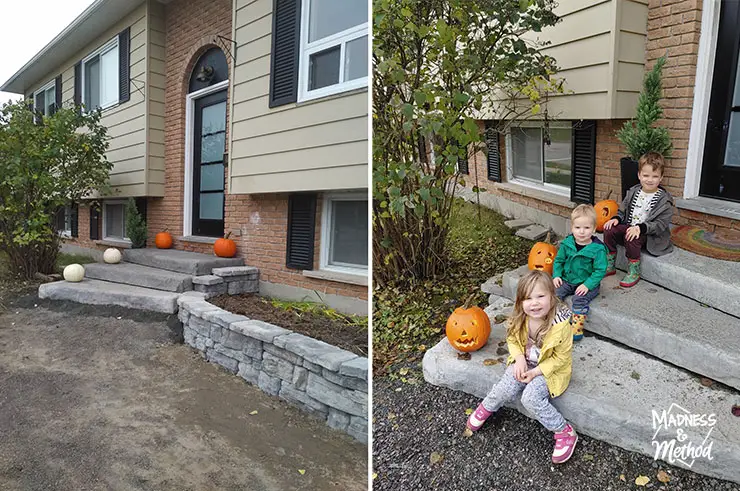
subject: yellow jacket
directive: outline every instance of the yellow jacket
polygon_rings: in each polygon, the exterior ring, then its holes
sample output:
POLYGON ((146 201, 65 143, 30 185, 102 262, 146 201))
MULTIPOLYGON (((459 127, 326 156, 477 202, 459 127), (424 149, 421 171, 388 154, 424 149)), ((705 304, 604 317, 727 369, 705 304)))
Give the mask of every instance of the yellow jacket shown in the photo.
MULTIPOLYGON (((568 387, 572 372, 572 350, 573 342, 570 324, 570 312, 566 307, 557 312, 553 321, 553 325, 544 338, 538 364, 545 378, 551 397, 556 397, 562 394, 568 387)), ((516 355, 525 354, 528 334, 526 329, 521 331, 519 339, 513 335, 507 335, 509 354, 507 365, 514 363, 516 355)))

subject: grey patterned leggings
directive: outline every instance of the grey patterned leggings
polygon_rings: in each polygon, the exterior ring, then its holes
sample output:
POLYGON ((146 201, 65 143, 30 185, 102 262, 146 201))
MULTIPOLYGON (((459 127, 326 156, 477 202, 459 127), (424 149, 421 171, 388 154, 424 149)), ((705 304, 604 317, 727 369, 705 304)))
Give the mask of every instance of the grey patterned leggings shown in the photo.
POLYGON ((521 402, 525 409, 536 417, 539 422, 549 430, 555 432, 562 431, 566 424, 565 420, 556 408, 551 404, 549 391, 544 376, 537 376, 528 384, 517 381, 513 374, 514 364, 508 366, 504 374, 497 384, 493 387, 482 403, 485 409, 489 411, 496 411, 506 403, 512 401, 517 395, 521 394, 521 402))

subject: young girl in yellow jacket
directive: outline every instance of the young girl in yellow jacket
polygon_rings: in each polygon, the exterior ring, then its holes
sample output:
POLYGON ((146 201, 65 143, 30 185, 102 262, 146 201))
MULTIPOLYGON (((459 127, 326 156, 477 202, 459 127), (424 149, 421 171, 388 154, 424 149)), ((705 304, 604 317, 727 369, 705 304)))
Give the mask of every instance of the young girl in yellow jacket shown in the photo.
POLYGON ((570 381, 572 368, 572 334, 569 322, 571 312, 557 300, 553 283, 549 275, 541 271, 532 271, 519 280, 513 314, 508 322, 507 341, 509 351, 508 366, 503 376, 469 418, 466 426, 471 432, 478 430, 492 413, 521 394, 522 405, 539 420, 541 424, 554 433, 555 447, 552 456, 552 463, 565 463, 573 453, 578 437, 575 431, 551 403, 550 399, 561 395, 566 389, 570 381))

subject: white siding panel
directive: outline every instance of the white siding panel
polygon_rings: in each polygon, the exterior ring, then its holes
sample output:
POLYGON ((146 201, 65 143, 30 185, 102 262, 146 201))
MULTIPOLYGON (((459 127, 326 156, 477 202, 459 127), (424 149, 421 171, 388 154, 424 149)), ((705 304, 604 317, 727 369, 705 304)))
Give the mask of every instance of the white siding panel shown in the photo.
POLYGON ((265 35, 255 39, 247 44, 239 47, 237 57, 238 61, 238 65, 242 65, 256 59, 270 54, 272 37, 269 32, 265 35))
POLYGON ((623 91, 638 92, 641 90, 644 71, 644 66, 641 64, 618 62, 618 70, 617 91, 623 91))
POLYGON ((294 171, 289 173, 267 174, 256 176, 240 176, 232 179, 232 193, 247 193, 245 194, 331 190, 354 189, 366 189, 368 185, 366 164, 359 166, 348 166, 336 168, 329 168, 294 171))
POLYGON ((605 33, 597 36, 575 41, 555 47, 542 49, 543 52, 555 58, 557 64, 562 70, 592 65, 609 63, 611 55, 611 37, 609 33, 605 33))
POLYGON ((143 184, 145 180, 144 170, 136 170, 138 171, 129 172, 118 174, 111 174, 110 177, 111 186, 132 185, 139 184, 143 184))
POLYGON ((639 94, 638 92, 626 92, 622 91, 617 93, 616 102, 616 112, 613 118, 623 119, 627 119, 635 117, 639 94))
POLYGON ((338 144, 334 145, 268 154, 242 158, 232 160, 232 172, 233 176, 242 175, 251 175, 277 173, 289 173, 293 170, 302 170, 314 168, 331 168, 349 165, 366 164, 368 147, 367 141, 338 144))
POLYGON ((259 0, 248 4, 241 8, 236 13, 236 25, 242 28, 250 28, 256 22, 271 14, 273 6, 273 2, 268 0, 259 0))
POLYGON ((559 23, 552 27, 545 28, 541 33, 528 33, 526 38, 533 39, 539 38, 544 41, 549 41, 555 46, 571 42, 578 39, 582 39, 600 34, 611 32, 613 24, 613 19, 611 2, 602 3, 591 8, 574 13, 563 18, 559 23))
POLYGON ((648 7, 646 4, 635 2, 631 0, 622 0, 621 29, 627 31, 647 35, 647 23, 648 7))
POLYGON ((607 64, 564 70, 558 73, 558 76, 566 78, 565 90, 572 90, 578 94, 600 92, 609 90, 611 83, 609 68, 608 64, 607 64))
POLYGON ((618 61, 638 63, 645 65, 645 52, 646 36, 623 31, 620 33, 619 44, 619 48, 618 61))
POLYGON ((611 3, 612 0, 559 0, 554 11, 558 16, 563 17, 578 11, 594 7, 602 3, 611 3))

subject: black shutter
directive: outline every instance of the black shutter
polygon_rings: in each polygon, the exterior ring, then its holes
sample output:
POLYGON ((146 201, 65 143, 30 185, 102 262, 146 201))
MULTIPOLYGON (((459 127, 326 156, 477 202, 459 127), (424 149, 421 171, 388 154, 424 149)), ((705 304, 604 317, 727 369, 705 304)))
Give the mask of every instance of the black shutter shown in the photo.
POLYGON ((71 236, 76 238, 79 234, 78 227, 78 205, 79 204, 75 203, 71 205, 71 236))
POLYGON ((76 108, 80 111, 82 102, 82 71, 81 62, 78 62, 74 68, 74 104, 76 108))
POLYGON ((465 156, 463 157, 458 157, 458 169, 461 174, 469 174, 468 159, 468 154, 467 147, 465 147, 465 156))
POLYGON ((269 103, 270 108, 297 102, 299 55, 300 25, 300 0, 274 0, 273 7, 273 13, 270 90, 269 103))
POLYGON ((130 100, 130 27, 128 27, 119 34, 119 103, 123 103, 130 100))
POLYGON ((294 194, 289 197, 288 210, 288 229, 286 263, 287 268, 309 270, 313 269, 314 241, 315 228, 316 194, 294 194))
POLYGON ((43 117, 45 105, 45 91, 42 91, 37 94, 35 98, 35 123, 39 125, 42 124, 43 117))
POLYGON ((573 121, 572 140, 572 168, 571 191, 571 201, 578 203, 584 203, 593 204, 594 196, 595 162, 596 126, 596 122, 589 120, 583 120, 579 121, 573 121))
POLYGON ((65 207, 62 207, 57 208, 54 217, 54 226, 56 232, 60 232, 65 230, 65 207))
POLYGON ((55 104, 53 110, 54 114, 62 105, 62 74, 55 78, 55 104))
POLYGON ((487 147, 487 178, 492 181, 497 182, 502 182, 499 141, 499 134, 492 121, 486 121, 486 138, 485 142, 487 147))
POLYGON ((90 240, 99 240, 101 237, 101 212, 100 208, 91 203, 90 210, 90 240))

